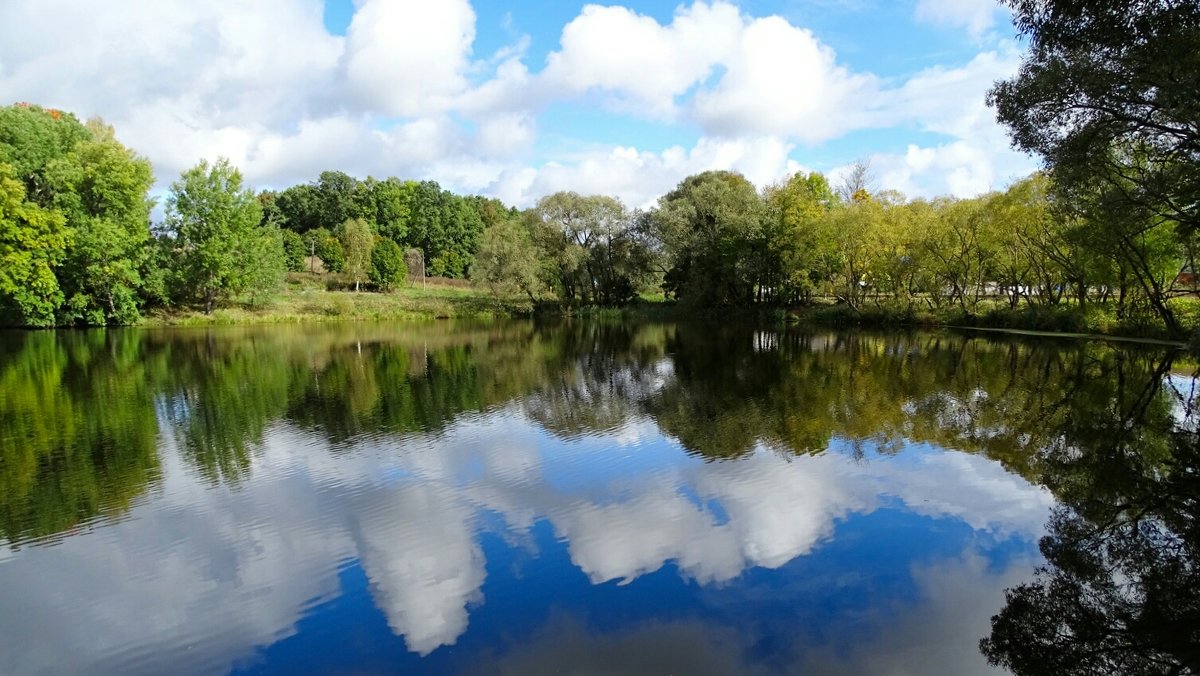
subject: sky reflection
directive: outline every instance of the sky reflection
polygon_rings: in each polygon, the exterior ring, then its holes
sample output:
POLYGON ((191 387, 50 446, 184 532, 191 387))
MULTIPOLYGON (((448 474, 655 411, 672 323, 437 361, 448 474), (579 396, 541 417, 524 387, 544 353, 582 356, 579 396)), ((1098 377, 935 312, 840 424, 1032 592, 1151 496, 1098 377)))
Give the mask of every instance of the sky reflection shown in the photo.
POLYGON ((0 559, 0 673, 274 673, 359 671, 421 673, 987 673, 979 643, 1006 602, 1004 591, 1032 579, 1052 511, 1067 505, 1090 520, 1092 508, 1155 492, 1154 481, 1170 476, 1189 399, 1185 364, 1157 348, 924 334, 818 334, 725 327, 514 322, 483 325, 276 327, 219 331, 0 334, 0 559))
MULTIPOLYGON (((470 628, 472 615, 487 607, 487 578, 544 549, 564 548, 566 560, 533 576, 507 579, 505 595, 559 576, 612 594, 646 576, 670 576, 701 603, 710 589, 743 600, 777 585, 801 607, 813 593, 813 574, 849 595, 872 593, 872 569, 909 577, 904 599, 889 590, 847 628, 873 649, 844 652, 849 644, 830 626, 788 649, 807 672, 896 663, 892 652, 912 650, 924 637, 954 672, 982 663, 974 645, 1005 584, 1029 572, 1033 546, 1052 502, 1048 493, 984 458, 915 445, 899 455, 855 458, 839 453, 794 457, 761 448, 737 460, 706 462, 683 452, 676 442, 636 423, 613 434, 562 441, 507 410, 457 423, 436 438, 369 439, 347 454, 286 423, 270 428, 247 481, 233 488, 197 484, 165 433, 161 493, 117 523, 11 556, 0 571, 6 593, 0 633, 28 650, 3 652, 3 672, 72 671, 93 667, 218 671, 234 663, 253 664, 256 651, 296 634, 300 620, 344 592, 338 570, 350 562, 364 574, 371 602, 410 652, 423 656, 457 643, 470 628), (880 537, 879 511, 932 541, 902 543, 883 560, 868 560, 851 548, 835 570, 788 565, 840 539, 852 544, 880 537), (964 635, 960 650, 947 650, 946 632, 964 635), (750 568, 777 572, 776 578, 745 576, 750 568)), ((753 658, 754 646, 712 608, 688 614, 676 604, 639 603, 630 627, 594 632, 587 607, 562 610, 558 597, 546 608, 547 622, 529 628, 495 666, 499 673, 550 670, 569 662, 584 670, 592 656, 600 666, 613 651, 658 646, 660 662, 715 673, 753 658)), ((930 669, 929 652, 913 668, 930 669)), ((837 625, 845 617, 812 617, 837 625)))

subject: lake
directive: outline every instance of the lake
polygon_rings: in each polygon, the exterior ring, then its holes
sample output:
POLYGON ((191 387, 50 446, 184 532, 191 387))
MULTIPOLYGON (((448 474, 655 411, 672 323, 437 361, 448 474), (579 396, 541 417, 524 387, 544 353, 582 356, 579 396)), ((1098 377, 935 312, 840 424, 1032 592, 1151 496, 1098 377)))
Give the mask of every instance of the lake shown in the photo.
POLYGON ((1166 348, 985 334, 822 332, 732 326, 513 321, 496 323, 344 324, 207 329, 0 333, 0 673, 329 673, 968 674, 993 672, 979 646, 1003 611, 987 650, 1004 665, 1061 673, 1088 663, 1107 673, 1169 662, 1197 665, 1196 506, 1200 477, 1192 401, 1194 362, 1166 348))

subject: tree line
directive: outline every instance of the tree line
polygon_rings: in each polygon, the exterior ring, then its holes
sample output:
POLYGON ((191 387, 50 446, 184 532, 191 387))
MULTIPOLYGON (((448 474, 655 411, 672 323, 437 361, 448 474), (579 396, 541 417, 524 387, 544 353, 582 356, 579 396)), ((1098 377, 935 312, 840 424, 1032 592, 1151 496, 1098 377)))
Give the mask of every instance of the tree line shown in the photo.
POLYGON ((323 172, 317 181, 278 191, 254 191, 228 160, 201 161, 171 184, 161 222, 152 222, 154 175, 149 161, 118 141, 112 128, 98 119, 82 123, 73 114, 24 102, 0 108, 0 326, 118 325, 135 323, 147 308, 194 307, 208 312, 232 302, 262 305, 279 289, 286 272, 313 269, 315 261, 356 290, 367 283, 385 291, 407 278, 406 250, 415 253, 430 276, 466 277, 483 229, 510 211, 493 199, 458 196, 430 181, 358 180, 341 172, 323 172))
POLYGON ((739 173, 712 170, 686 178, 648 211, 628 210, 614 198, 563 193, 547 196, 519 218, 506 220, 483 232, 473 271, 475 278, 496 288, 569 303, 614 305, 628 302, 639 290, 660 287, 667 296, 697 306, 806 305, 821 297, 855 310, 881 306, 909 311, 951 308, 971 316, 985 307, 1054 307, 1099 305, 1113 310, 1120 321, 1144 316, 1159 320, 1174 333, 1183 329, 1172 299, 1195 291, 1189 277, 1196 239, 1175 221, 1114 215, 1096 207, 1090 196, 1064 192, 1048 174, 1040 172, 1012 184, 1009 188, 973 198, 907 199, 897 191, 870 191, 870 173, 861 164, 836 188, 823 174, 802 172, 760 191, 739 173))
POLYGON ((881 308, 908 318, 925 311, 968 317, 1009 310, 1100 312, 1131 325, 1154 325, 1177 337, 1195 326, 1192 307, 1179 298, 1196 294, 1197 150, 1195 72, 1178 66, 1200 58, 1191 47, 1200 11, 1192 2, 1180 6, 1123 2, 1103 11, 1068 0, 1013 0, 1014 17, 1032 45, 1019 74, 996 85, 988 96, 1018 147, 1043 157, 1044 170, 977 198, 912 199, 873 185, 868 165, 859 163, 836 184, 823 174, 802 172, 761 190, 734 171, 708 171, 687 177, 648 209, 631 209, 613 197, 559 191, 524 212, 484 197, 455 195, 431 181, 357 179, 339 171, 324 171, 317 180, 278 191, 254 192, 227 160, 196 165, 172 184, 160 224, 150 224, 152 174, 149 162, 118 142, 111 128, 96 120, 83 125, 71 114, 22 103, 0 109, 0 322, 10 325, 131 324, 147 307, 193 306, 208 311, 231 302, 265 304, 289 271, 324 269, 344 288, 388 290, 405 280, 409 260, 420 260, 429 276, 465 277, 500 294, 522 294, 535 303, 620 306, 648 293, 665 295, 687 308, 836 304, 855 314, 881 308))

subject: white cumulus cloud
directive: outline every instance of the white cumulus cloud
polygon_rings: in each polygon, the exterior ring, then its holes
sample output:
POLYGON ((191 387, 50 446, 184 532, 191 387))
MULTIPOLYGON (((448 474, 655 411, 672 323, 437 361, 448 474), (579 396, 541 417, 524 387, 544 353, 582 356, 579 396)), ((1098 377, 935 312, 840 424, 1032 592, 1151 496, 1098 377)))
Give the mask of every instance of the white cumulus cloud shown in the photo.
MULTIPOLYGON (((32 101, 108 120, 122 140, 153 161, 161 189, 197 160, 228 156, 256 187, 282 187, 314 178, 323 169, 340 169, 352 174, 434 179, 457 191, 486 193, 523 207, 556 190, 609 193, 634 206, 646 206, 689 174, 708 169, 736 169, 761 186, 801 168, 808 150, 866 129, 921 133, 904 152, 879 153, 873 158, 883 181, 912 195, 973 194, 1033 169, 1033 162, 1013 152, 982 99, 991 82, 1012 72, 1018 55, 1007 47, 985 51, 967 63, 934 68, 895 82, 849 68, 813 30, 778 16, 754 17, 727 0, 682 4, 665 20, 623 5, 587 5, 554 36, 515 35, 491 54, 479 53, 475 37, 483 29, 469 1, 359 0, 345 37, 326 31, 321 0, 109 1, 101 11, 75 0, 10 0, 0 5, 0 101, 32 101), (603 107, 613 116, 684 125, 692 139, 664 146, 615 131, 587 130, 588 141, 542 142, 542 113, 555 103, 603 107), (531 39, 558 40, 543 64, 531 61, 531 39)), ((997 18, 990 2, 921 0, 917 16, 978 32, 989 29, 997 18)))

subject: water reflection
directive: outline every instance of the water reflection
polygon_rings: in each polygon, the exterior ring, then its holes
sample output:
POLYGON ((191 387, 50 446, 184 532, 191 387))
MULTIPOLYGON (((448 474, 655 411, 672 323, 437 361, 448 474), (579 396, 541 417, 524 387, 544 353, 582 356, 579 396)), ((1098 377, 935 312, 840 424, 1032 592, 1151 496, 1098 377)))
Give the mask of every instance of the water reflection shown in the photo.
MULTIPOLYGON (((706 673, 978 672, 987 668, 976 644, 1002 606, 986 657, 1006 666, 1052 665, 1053 639, 1030 641, 1054 617, 1074 630, 1068 589, 1093 589, 1096 573, 1128 559, 1159 572, 1155 588, 1185 606, 1149 629, 1195 626, 1192 578, 1195 470, 1179 425, 1188 397, 1170 352, 1092 344, 991 340, 941 334, 829 335, 708 327, 514 323, 493 325, 279 327, 212 331, 5 334, 0 337, 0 500, 5 554, 0 559, 0 672, 335 669, 556 673, 566 669, 706 673), (1039 559, 1035 544, 1057 503, 1043 550, 1051 569, 1026 584, 1039 559), (1142 507, 1145 497, 1184 496, 1164 507, 1142 507), (1102 539, 1116 522, 1123 550, 1102 539)), ((1075 608, 1088 619, 1132 604, 1115 596, 1104 608, 1075 608)), ((1193 633, 1155 649, 1179 658, 1193 633)), ((1140 580, 1131 562, 1115 580, 1140 580)))
POLYGON ((1166 674, 1195 673, 1200 667, 1200 519, 1200 436, 1191 428, 1178 429, 1160 445, 1146 446, 1136 427, 1115 430, 1108 443, 1099 444, 1063 463, 1086 484, 1063 491, 1064 503, 1055 509, 1040 547, 1046 561, 1034 581, 1011 588, 1003 609, 993 620, 993 631, 980 645, 990 661, 1020 674, 1080 674, 1113 673, 1166 674))

